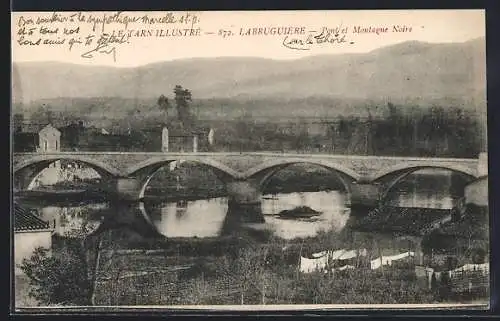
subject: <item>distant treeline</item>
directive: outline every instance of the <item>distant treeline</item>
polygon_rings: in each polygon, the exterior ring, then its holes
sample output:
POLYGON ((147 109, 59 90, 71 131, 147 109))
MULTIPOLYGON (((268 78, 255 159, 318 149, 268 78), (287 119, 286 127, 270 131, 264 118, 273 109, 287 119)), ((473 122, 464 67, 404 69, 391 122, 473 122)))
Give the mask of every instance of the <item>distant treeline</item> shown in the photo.
MULTIPOLYGON (((212 151, 248 152, 253 151, 270 151, 299 153, 306 152, 367 155, 455 157, 466 158, 476 158, 480 152, 485 150, 486 140, 486 118, 469 109, 458 107, 452 108, 399 106, 390 103, 380 107, 366 107, 364 115, 354 116, 338 116, 334 118, 325 119, 318 116, 316 120, 301 117, 278 121, 259 118, 248 112, 236 119, 207 120, 197 119, 198 124, 215 128, 215 144, 209 148, 212 151)), ((93 126, 97 127, 93 134, 84 139, 73 138, 77 131, 67 137, 72 146, 79 145, 80 149, 104 150, 113 149, 137 151, 159 151, 161 147, 161 124, 165 122, 165 115, 159 114, 152 118, 137 112, 124 119, 113 119, 112 124, 105 129, 118 128, 119 134, 100 135, 99 125, 94 125, 92 121, 85 120, 85 127, 93 126)), ((31 115, 29 122, 41 123, 49 121, 62 124, 68 122, 71 117, 65 116, 61 113, 46 113, 39 112, 31 115)), ((79 119, 70 119, 74 122, 79 119)))
POLYGON ((235 125, 223 127, 224 132, 219 131, 217 142, 219 146, 228 150, 255 151, 268 150, 290 152, 317 152, 341 154, 376 155, 412 156, 454 157, 475 158, 485 147, 485 125, 477 114, 458 108, 450 108, 434 107, 426 109, 418 108, 406 108, 388 103, 386 107, 386 114, 382 117, 357 117, 353 116, 345 117, 340 116, 334 121, 317 121, 313 123, 302 120, 286 125, 267 122, 257 122, 252 120, 250 116, 244 117, 236 121, 235 125))

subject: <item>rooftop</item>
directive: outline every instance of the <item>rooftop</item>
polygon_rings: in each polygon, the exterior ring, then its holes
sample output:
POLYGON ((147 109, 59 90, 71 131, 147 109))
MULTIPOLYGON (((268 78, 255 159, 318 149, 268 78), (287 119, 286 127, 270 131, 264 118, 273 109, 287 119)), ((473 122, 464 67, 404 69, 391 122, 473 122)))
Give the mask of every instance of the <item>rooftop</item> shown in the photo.
POLYGON ((422 235, 434 223, 442 219, 451 214, 451 209, 417 208, 399 207, 387 206, 383 206, 372 211, 365 217, 360 220, 356 225, 356 228, 360 230, 373 230, 388 231, 413 235, 422 235))
POLYGON ((22 207, 16 203, 14 203, 14 228, 15 232, 26 231, 31 231, 44 230, 49 229, 49 223, 42 220, 33 214, 28 210, 22 207))
POLYGON ((488 239, 489 235, 489 214, 488 209, 487 209, 477 207, 467 210, 465 214, 457 220, 448 222, 442 225, 435 233, 445 236, 451 236, 461 238, 481 239, 484 240, 488 239))

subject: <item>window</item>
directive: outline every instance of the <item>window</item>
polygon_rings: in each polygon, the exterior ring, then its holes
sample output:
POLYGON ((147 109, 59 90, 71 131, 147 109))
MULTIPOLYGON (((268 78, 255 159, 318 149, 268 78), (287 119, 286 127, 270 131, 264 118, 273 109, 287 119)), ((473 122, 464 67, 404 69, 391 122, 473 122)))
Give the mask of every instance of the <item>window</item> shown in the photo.
POLYGON ((55 149, 57 152, 58 148, 58 142, 56 139, 55 144, 55 149))
POLYGON ((47 140, 44 140, 44 151, 47 151, 48 147, 48 143, 47 140))

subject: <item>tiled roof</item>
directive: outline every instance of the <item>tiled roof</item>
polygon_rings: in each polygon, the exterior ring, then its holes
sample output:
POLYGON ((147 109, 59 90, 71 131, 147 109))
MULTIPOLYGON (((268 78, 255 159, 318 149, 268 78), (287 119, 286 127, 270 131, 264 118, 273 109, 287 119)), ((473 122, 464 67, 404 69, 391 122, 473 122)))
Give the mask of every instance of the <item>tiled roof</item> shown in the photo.
POLYGON ((481 239, 488 239, 489 235, 489 226, 488 217, 481 219, 476 218, 469 215, 465 215, 465 216, 456 221, 448 222, 442 225, 436 232, 441 235, 446 236, 452 236, 460 238, 481 239))
POLYGON ((44 221, 40 219, 34 215, 28 210, 23 208, 17 204, 14 204, 14 230, 19 231, 42 230, 49 229, 49 223, 44 221))
POLYGON ((356 225, 358 229, 362 230, 366 229, 371 230, 379 230, 405 233, 413 235, 420 235, 434 223, 442 219, 451 214, 451 209, 419 208, 396 207, 390 206, 382 206, 372 211, 366 216, 361 219, 356 225))

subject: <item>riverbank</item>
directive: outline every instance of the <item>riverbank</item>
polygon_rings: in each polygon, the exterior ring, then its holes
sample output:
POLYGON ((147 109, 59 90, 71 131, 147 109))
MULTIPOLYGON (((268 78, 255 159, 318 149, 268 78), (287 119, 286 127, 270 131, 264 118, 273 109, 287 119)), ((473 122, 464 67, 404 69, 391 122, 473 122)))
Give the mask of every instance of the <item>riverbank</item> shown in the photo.
POLYGON ((75 207, 95 203, 101 203, 109 201, 110 199, 109 195, 99 191, 75 190, 68 191, 66 190, 59 191, 47 190, 42 191, 28 191, 16 193, 13 195, 16 202, 24 204, 29 207, 31 206, 36 207, 52 206, 67 207, 75 207))
MULTIPOLYGON (((395 264, 375 270, 356 263, 354 268, 341 271, 304 273, 299 270, 301 257, 314 258, 313 254, 327 250, 347 249, 365 249, 368 260, 385 254, 384 247, 388 247, 392 254, 412 250, 406 239, 402 240, 399 248, 394 243, 395 235, 387 235, 384 242, 371 232, 357 237, 348 228, 339 232, 324 230, 314 236, 287 240, 266 232, 242 228, 226 236, 202 238, 190 237, 183 238, 145 237, 126 229, 114 229, 92 237, 90 242, 101 241, 100 266, 96 291, 96 303, 107 305, 233 304, 390 304, 462 302, 484 298, 485 293, 450 294, 443 285, 430 289, 426 278, 417 277, 417 271, 414 260, 408 264, 395 264)), ((53 252, 64 251, 65 237, 58 237, 53 240, 53 252)))
MULTIPOLYGON (((349 245, 340 238, 328 239, 328 232, 320 236, 291 242, 277 238, 270 238, 263 242, 250 241, 241 242, 242 237, 225 238, 226 247, 215 243, 215 239, 207 240, 188 240, 193 244, 208 244, 207 248, 218 248, 218 253, 203 251, 193 252, 180 245, 184 241, 179 239, 169 239, 171 249, 166 251, 134 250, 120 252, 119 262, 127 263, 119 269, 121 277, 113 279, 105 276, 99 284, 99 300, 111 305, 130 304, 144 305, 173 304, 362 304, 423 304, 476 301, 486 297, 484 293, 449 294, 442 286, 429 290, 427 279, 419 280, 412 265, 387 266, 379 270, 360 268, 329 273, 298 273, 299 256, 305 256, 307 244, 316 243, 325 248, 335 243, 337 247, 349 245)), ((368 256, 376 256, 377 249, 369 249, 368 256)), ((113 275, 113 271, 107 271, 104 275, 113 275)))

